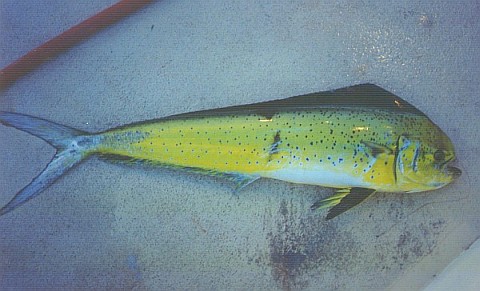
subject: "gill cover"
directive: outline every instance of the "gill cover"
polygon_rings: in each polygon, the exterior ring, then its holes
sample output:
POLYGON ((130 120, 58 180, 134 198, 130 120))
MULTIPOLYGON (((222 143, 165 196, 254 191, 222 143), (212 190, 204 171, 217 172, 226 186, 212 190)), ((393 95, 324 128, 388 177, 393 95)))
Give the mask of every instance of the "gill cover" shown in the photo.
POLYGON ((455 158, 453 150, 436 148, 434 143, 430 144, 421 142, 410 137, 402 135, 398 140, 397 145, 395 173, 397 184, 404 186, 411 189, 409 192, 417 192, 437 189, 446 185, 459 176, 461 171, 447 164, 455 158))

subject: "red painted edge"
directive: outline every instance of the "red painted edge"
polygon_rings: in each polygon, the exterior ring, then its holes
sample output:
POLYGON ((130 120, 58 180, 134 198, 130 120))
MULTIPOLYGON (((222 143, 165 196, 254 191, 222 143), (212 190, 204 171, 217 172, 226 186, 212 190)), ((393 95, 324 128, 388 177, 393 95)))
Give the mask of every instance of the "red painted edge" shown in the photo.
POLYGON ((87 39, 98 32, 109 26, 130 15, 155 0, 122 0, 80 23, 72 27, 59 35, 39 46, 0 70, 0 92, 6 89, 20 78, 34 70, 42 64, 52 59, 71 48, 87 39))

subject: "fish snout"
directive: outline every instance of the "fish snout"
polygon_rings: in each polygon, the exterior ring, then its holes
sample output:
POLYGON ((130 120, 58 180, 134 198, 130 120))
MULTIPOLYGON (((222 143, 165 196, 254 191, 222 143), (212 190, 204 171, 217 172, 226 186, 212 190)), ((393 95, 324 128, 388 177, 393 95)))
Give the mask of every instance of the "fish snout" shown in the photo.
POLYGON ((462 171, 458 168, 452 166, 448 166, 447 168, 448 174, 452 176, 454 180, 460 177, 462 173, 462 171))

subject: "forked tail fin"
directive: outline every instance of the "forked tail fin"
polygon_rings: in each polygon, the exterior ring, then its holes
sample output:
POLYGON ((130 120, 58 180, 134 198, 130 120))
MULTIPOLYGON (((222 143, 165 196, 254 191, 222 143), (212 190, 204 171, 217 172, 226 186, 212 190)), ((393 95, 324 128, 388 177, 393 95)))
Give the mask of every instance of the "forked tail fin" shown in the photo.
POLYGON ((16 113, 4 112, 0 112, 0 123, 13 127, 31 134, 44 140, 57 149, 57 152, 46 168, 25 187, 16 194, 13 199, 0 209, 0 216, 5 214, 13 210, 39 194, 66 172, 89 155, 95 146, 95 136, 92 136, 85 132, 54 123, 46 120, 16 113))

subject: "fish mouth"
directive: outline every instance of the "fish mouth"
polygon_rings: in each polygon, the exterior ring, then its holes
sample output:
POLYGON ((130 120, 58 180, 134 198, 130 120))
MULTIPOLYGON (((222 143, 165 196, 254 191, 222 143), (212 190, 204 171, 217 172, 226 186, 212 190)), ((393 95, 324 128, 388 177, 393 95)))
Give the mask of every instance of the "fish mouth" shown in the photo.
POLYGON ((442 165, 442 167, 446 168, 446 174, 452 177, 452 180, 454 180, 460 177, 462 173, 462 171, 458 168, 454 166, 451 166, 452 163, 455 163, 456 159, 457 158, 453 157, 444 162, 442 165))
POLYGON ((447 166, 447 171, 448 173, 454 180, 460 177, 462 173, 462 172, 459 168, 452 166, 447 166))

